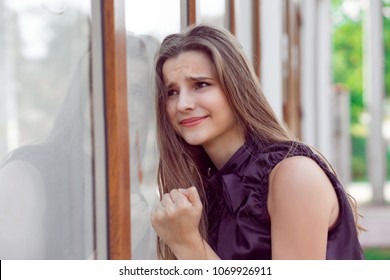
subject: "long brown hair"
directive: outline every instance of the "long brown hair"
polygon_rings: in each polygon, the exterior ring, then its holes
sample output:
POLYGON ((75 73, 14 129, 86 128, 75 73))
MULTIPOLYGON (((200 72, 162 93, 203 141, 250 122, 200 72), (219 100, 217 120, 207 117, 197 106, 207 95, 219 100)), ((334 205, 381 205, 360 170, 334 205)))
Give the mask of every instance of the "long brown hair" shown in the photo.
MULTIPOLYGON (((192 51, 199 51, 207 55, 215 68, 220 84, 235 115, 236 121, 244 130, 246 139, 254 142, 260 147, 270 142, 290 141, 294 140, 282 123, 279 122, 264 95, 257 76, 252 66, 247 59, 241 46, 233 35, 226 30, 204 25, 196 25, 188 28, 185 32, 169 35, 164 39, 156 56, 155 67, 157 134, 157 143, 160 155, 157 177, 160 195, 167 193, 176 188, 185 188, 196 185, 203 203, 206 203, 204 185, 207 172, 209 160, 207 155, 201 146, 193 146, 186 143, 174 130, 169 120, 166 110, 167 95, 164 82, 163 71, 163 65, 168 59, 176 57, 183 52, 192 51)), ((163 259, 172 259, 176 258, 167 245, 158 239, 158 254, 163 259)), ((199 227, 199 231, 205 240, 207 240, 207 219, 203 213, 199 227)))

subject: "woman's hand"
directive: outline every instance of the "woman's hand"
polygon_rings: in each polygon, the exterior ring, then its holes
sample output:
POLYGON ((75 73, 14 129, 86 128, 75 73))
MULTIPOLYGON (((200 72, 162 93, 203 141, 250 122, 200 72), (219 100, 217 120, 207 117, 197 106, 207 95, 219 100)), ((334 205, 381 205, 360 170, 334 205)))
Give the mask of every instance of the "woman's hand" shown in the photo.
POLYGON ((187 189, 175 189, 168 193, 164 194, 161 200, 153 210, 151 216, 151 221, 154 228, 161 239, 168 245, 178 258, 192 258, 191 256, 198 258, 200 257, 192 254, 196 250, 200 250, 204 251, 204 242, 199 232, 199 224, 203 207, 198 193, 196 187, 191 187, 187 189))

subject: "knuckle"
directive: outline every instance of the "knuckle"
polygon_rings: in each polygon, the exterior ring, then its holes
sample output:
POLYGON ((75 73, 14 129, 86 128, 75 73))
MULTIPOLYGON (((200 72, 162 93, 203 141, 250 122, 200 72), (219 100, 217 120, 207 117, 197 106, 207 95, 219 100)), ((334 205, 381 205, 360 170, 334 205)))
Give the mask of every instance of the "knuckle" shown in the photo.
POLYGON ((162 196, 162 200, 165 200, 170 198, 170 193, 166 193, 162 196))
POLYGON ((189 209, 191 205, 190 204, 186 199, 179 199, 177 202, 177 208, 181 211, 185 211, 189 209))
POLYGON ((176 199, 181 196, 180 195, 180 194, 178 190, 177 189, 173 189, 172 191, 171 189, 170 195, 171 197, 176 199))
POLYGON ((174 209, 171 207, 166 207, 165 210, 165 215, 168 220, 172 220, 176 218, 176 213, 175 209, 174 209))

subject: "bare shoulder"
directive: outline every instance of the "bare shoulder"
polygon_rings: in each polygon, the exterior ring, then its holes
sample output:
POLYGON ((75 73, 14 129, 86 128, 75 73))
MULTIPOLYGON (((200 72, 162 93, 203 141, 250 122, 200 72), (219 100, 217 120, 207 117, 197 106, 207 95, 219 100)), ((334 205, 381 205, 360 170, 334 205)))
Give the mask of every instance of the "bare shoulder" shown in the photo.
POLYGON ((302 156, 293 156, 295 157, 290 157, 283 160, 275 166, 270 175, 270 186, 276 185, 280 188, 294 188, 294 192, 300 189, 304 190, 307 188, 313 188, 313 186, 323 186, 326 188, 334 189, 333 188, 330 181, 320 166, 312 159, 308 157, 302 156))
POLYGON ((327 232, 336 221, 338 214, 338 205, 336 193, 328 177, 318 164, 313 160, 307 157, 301 156, 295 156, 283 160, 272 170, 269 180, 269 191, 267 203, 268 210, 271 220, 272 248, 272 255, 274 259, 324 259, 326 252, 327 232))
POLYGON ((303 210, 316 209, 321 210, 323 214, 328 214, 331 222, 335 220, 333 212, 338 206, 336 193, 332 184, 327 176, 320 166, 313 159, 303 156, 295 156, 282 160, 272 171, 269 180, 269 186, 268 209, 271 215, 277 212, 289 211, 294 208, 303 210))

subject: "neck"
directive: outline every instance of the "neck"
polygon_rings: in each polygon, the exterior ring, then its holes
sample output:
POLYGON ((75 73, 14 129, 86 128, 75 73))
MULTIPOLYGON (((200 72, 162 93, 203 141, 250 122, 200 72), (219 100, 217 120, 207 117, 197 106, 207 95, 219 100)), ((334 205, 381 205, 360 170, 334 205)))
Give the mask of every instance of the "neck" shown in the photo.
POLYGON ((224 141, 220 141, 217 143, 210 143, 203 145, 204 148, 209 157, 218 170, 220 170, 233 155, 245 142, 245 137, 243 131, 238 132, 233 134, 224 141))

